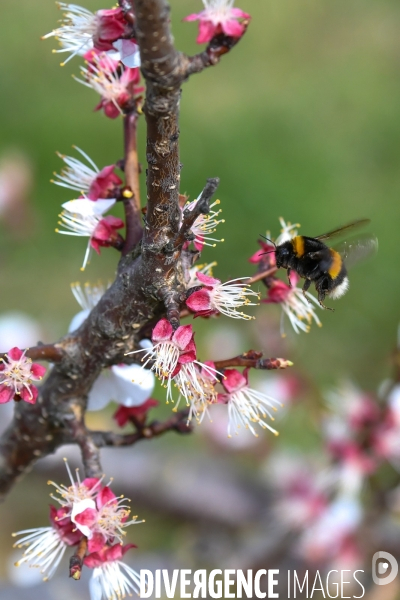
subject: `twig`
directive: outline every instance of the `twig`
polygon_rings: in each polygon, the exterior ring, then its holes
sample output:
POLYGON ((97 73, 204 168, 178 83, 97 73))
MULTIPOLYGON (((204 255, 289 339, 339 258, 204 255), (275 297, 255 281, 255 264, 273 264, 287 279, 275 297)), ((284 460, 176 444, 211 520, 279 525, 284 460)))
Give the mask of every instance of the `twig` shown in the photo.
POLYGON ((164 422, 154 421, 140 429, 135 433, 123 435, 107 431, 92 431, 90 434, 97 447, 110 446, 131 446, 143 439, 151 439, 161 435, 169 431, 175 431, 181 434, 187 434, 192 432, 192 428, 190 424, 188 426, 187 421, 189 413, 188 408, 178 412, 164 422))
POLYGON ((139 170, 137 147, 137 125, 138 115, 136 109, 124 115, 124 157, 124 168, 126 188, 122 191, 125 212, 126 228, 125 242, 122 251, 123 255, 128 254, 140 240, 143 234, 141 223, 141 215, 140 210, 141 206, 140 199, 139 170))
POLYGON ((241 355, 228 359, 219 361, 215 361, 215 366, 217 370, 235 366, 267 370, 284 369, 293 364, 292 362, 282 358, 262 358, 263 353, 252 350, 249 351, 241 355))
POLYGON ((82 538, 75 553, 71 557, 69 563, 69 576, 76 580, 80 580, 83 563, 83 560, 86 554, 88 544, 86 536, 82 538))
MULTIPOLYGON (((236 38, 224 35, 225 34, 219 34, 212 39, 207 47, 203 52, 187 58, 186 77, 188 77, 192 74, 202 72, 206 67, 214 66, 218 63, 223 55, 227 53, 239 42, 241 38, 236 38)), ((241 21, 245 29, 244 34, 247 29, 250 22, 248 19, 241 21)))
POLYGON ((183 244, 187 241, 190 233, 190 230, 197 218, 202 214, 208 214, 210 210, 210 201, 216 190, 220 182, 219 178, 209 178, 204 189, 203 190, 200 197, 192 210, 186 209, 183 213, 183 220, 178 234, 172 243, 174 250, 181 248, 183 244))
MULTIPOLYGON (((26 349, 26 356, 34 360, 44 360, 49 362, 56 363, 60 361, 63 356, 63 352, 61 347, 56 344, 40 344, 34 347, 26 349)), ((4 359, 7 353, 0 353, 0 359, 4 359)))

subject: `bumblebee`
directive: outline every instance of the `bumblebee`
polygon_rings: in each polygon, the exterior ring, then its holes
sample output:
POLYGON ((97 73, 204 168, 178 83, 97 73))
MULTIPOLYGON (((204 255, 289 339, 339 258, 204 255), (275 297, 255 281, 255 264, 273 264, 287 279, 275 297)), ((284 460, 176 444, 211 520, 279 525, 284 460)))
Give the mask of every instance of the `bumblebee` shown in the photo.
POLYGON ((333 248, 327 246, 324 241, 368 224, 370 219, 361 219, 353 222, 324 234, 314 237, 310 237, 297 235, 290 240, 275 246, 276 266, 287 270, 290 285, 290 274, 292 270, 305 280, 302 290, 304 295, 312 283, 314 283, 320 305, 326 309, 335 310, 324 305, 325 296, 335 299, 339 298, 345 294, 349 287, 347 268, 371 254, 377 249, 377 240, 373 235, 369 234, 342 242, 340 246, 333 248))

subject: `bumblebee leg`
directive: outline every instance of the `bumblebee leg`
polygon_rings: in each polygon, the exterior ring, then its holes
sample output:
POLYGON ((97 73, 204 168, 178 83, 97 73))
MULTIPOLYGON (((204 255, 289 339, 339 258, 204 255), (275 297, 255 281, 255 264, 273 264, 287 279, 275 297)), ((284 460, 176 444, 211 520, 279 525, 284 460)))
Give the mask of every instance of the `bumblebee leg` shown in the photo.
POLYGON ((328 306, 324 305, 323 301, 325 297, 325 293, 320 291, 318 291, 318 299, 320 306, 324 309, 325 309, 329 310, 333 312, 336 310, 328 306))
POLYGON ((310 286, 312 282, 310 279, 306 279, 303 286, 302 290, 303 294, 307 301, 311 304, 311 302, 307 296, 306 293, 310 286))
POLYGON ((289 287, 292 287, 291 280, 290 281, 291 268, 289 267, 288 266, 287 271, 288 283, 289 287))

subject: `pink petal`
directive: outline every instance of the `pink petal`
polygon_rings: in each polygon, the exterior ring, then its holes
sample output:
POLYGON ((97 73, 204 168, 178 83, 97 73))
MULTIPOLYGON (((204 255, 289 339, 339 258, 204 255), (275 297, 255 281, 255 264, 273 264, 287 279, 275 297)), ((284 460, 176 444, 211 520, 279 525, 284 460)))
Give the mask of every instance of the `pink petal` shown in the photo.
POLYGON ((104 553, 107 561, 112 561, 119 560, 123 557, 126 552, 132 548, 138 547, 134 544, 127 544, 122 546, 121 544, 117 544, 113 546, 106 549, 104 553))
POLYGON ((82 485, 84 485, 89 491, 96 487, 98 484, 100 480, 97 478, 86 478, 82 481, 82 485))
POLYGON ((226 391, 230 393, 237 391, 243 387, 247 385, 247 380, 240 372, 235 369, 227 369, 223 372, 225 377, 222 381, 222 384, 226 391))
POLYGON ((217 396, 217 403, 220 404, 227 404, 229 401, 229 396, 228 394, 224 394, 218 393, 217 396))
POLYGON ((230 10, 230 15, 231 13, 232 17, 239 18, 251 18, 251 15, 245 12, 239 8, 233 7, 230 10))
POLYGON ((14 396, 14 392, 13 388, 4 385, 0 385, 0 404, 6 403, 12 400, 14 396))
POLYGON ((139 82, 140 80, 140 70, 138 67, 132 68, 126 67, 123 73, 120 78, 120 82, 127 88, 129 84, 135 84, 139 82))
POLYGON ((210 287, 214 287, 216 285, 221 283, 221 280, 212 277, 202 273, 201 272, 197 272, 197 278, 204 284, 210 287))
POLYGON ((33 404, 35 404, 36 401, 38 396, 38 390, 34 385, 30 385, 28 389, 24 387, 21 391, 20 394, 21 399, 28 403, 33 404))
POLYGON ((264 251, 261 249, 257 250, 248 260, 250 263, 257 264, 262 258, 263 253, 264 255, 264 251))
POLYGON ((207 43, 216 35, 219 33, 221 29, 219 24, 215 25, 210 21, 200 20, 199 27, 199 33, 196 41, 198 44, 207 43))
POLYGON ((192 330, 192 325, 187 325, 185 326, 181 326, 177 328, 172 337, 172 341, 177 345, 179 349, 183 351, 186 348, 193 338, 194 334, 192 330))
POLYGON ((211 310, 212 308, 210 300, 210 293, 206 290, 199 290, 190 295, 190 297, 186 300, 186 304, 191 310, 195 312, 211 310))
POLYGON ((167 341, 171 339, 173 334, 173 330, 172 326, 167 319, 161 319, 156 325, 152 333, 152 341, 154 342, 167 341))
POLYGON ((100 491, 96 498, 96 504, 98 509, 102 508, 103 506, 109 502, 111 503, 111 502, 116 500, 116 496, 112 491, 109 486, 104 486, 100 491))
POLYGON ((105 115, 109 118, 113 119, 117 118, 121 114, 119 109, 116 107, 114 103, 110 101, 106 101, 102 100, 102 102, 94 109, 97 110, 100 108, 98 107, 103 108, 105 115))
POLYGON ((12 347, 7 353, 7 354, 9 357, 11 359, 15 361, 19 360, 22 357, 23 353, 24 352, 17 347, 12 347))
POLYGON ((31 368, 31 373, 34 377, 41 378, 43 377, 46 372, 47 368, 37 363, 32 363, 31 368))
POLYGON ((96 252, 96 253, 100 255, 100 245, 98 241, 94 238, 92 237, 90 240, 90 245, 96 252))
POLYGON ((245 29, 243 25, 237 21, 233 19, 229 19, 221 24, 224 33, 228 36, 239 38, 243 35, 245 29))
POLYGON ((84 526, 91 528, 96 522, 98 513, 95 509, 91 508, 87 508, 79 513, 75 515, 74 521, 78 524, 84 526))
POLYGON ((285 301, 290 293, 291 293, 291 289, 289 285, 280 280, 275 280, 269 289, 267 297, 263 302, 266 303, 281 303, 285 301))
POLYGON ((199 235, 194 241, 193 243, 197 251, 201 252, 204 246, 204 238, 201 238, 199 235))
POLYGON ((119 229, 124 227, 124 221, 121 219, 112 215, 108 215, 101 220, 105 221, 110 228, 114 229, 119 229))
POLYGON ((151 398, 150 398, 142 404, 138 406, 130 407, 126 407, 122 405, 118 408, 113 417, 117 422, 120 427, 122 427, 128 422, 130 417, 132 416, 136 418, 142 419, 147 413, 151 408, 158 406, 159 402, 151 398))
POLYGON ((189 352, 184 354, 179 357, 178 362, 180 364, 186 364, 194 361, 195 359, 196 361, 196 353, 189 352))
POLYGON ((202 12, 200 13, 194 13, 187 16, 182 20, 184 21, 190 22, 195 21, 201 19, 201 17, 203 13, 202 12))
POLYGON ((92 536, 90 540, 88 540, 88 549, 89 553, 93 553, 98 552, 103 548, 106 543, 106 538, 103 534, 99 532, 95 532, 92 536))
POLYGON ((86 566, 93 569, 101 566, 106 560, 101 556, 99 552, 95 552, 91 554, 90 554, 85 557, 83 563, 84 561, 85 567, 86 566))

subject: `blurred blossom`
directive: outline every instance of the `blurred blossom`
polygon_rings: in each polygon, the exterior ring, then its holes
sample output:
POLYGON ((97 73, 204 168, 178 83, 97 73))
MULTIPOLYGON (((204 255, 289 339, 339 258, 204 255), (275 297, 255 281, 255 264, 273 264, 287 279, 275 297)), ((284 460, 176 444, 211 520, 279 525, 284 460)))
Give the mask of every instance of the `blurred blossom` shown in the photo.
POLYGON ((222 359, 228 358, 239 355, 243 352, 243 337, 238 329, 236 329, 234 325, 231 326, 214 323, 211 331, 207 331, 207 335, 204 341, 206 355, 212 357, 219 357, 222 359))
POLYGON ((38 322, 31 317, 21 312, 8 312, 0 314, 0 351, 2 352, 11 347, 17 346, 23 348, 25 348, 36 345, 42 337, 43 333, 38 322))
POLYGON ((344 421, 347 430, 356 431, 369 424, 374 424, 379 417, 380 411, 378 405, 372 396, 359 388, 350 381, 345 381, 335 389, 329 390, 324 394, 330 407, 336 417, 332 417, 344 421))
POLYGON ((296 545, 297 552, 306 560, 313 563, 319 563, 336 559, 340 554, 347 543, 348 538, 357 530, 362 518, 363 514, 362 506, 358 498, 344 495, 338 497, 326 507, 317 520, 303 532, 296 545))
MULTIPOLYGON (((282 408, 286 408, 296 402, 301 389, 301 382, 299 378, 294 375, 283 375, 271 373, 268 378, 264 378, 258 382, 258 386, 262 392, 275 398, 282 404, 282 408)), ((279 411, 279 416, 282 416, 282 411, 279 411)))
POLYGON ((317 464, 313 463, 305 457, 297 456, 287 453, 274 454, 269 458, 266 473, 276 492, 273 510, 274 514, 285 528, 299 530, 309 527, 321 517, 328 505, 330 491, 332 486, 331 473, 317 468, 317 464))
POLYGON ((27 235, 31 235, 33 231, 34 219, 29 204, 30 196, 33 186, 33 178, 32 165, 29 160, 23 153, 8 151, 0 159, 0 219, 5 223, 10 234, 16 239, 25 240, 27 235))

